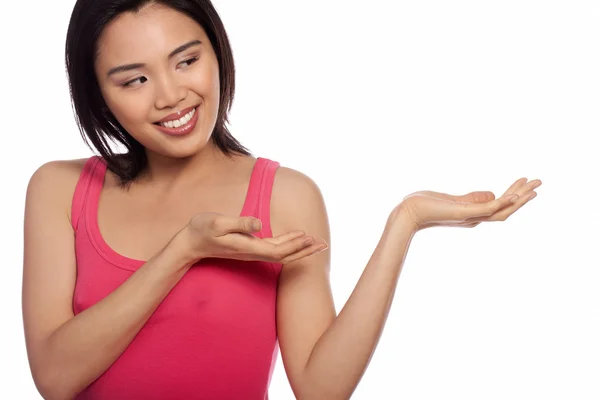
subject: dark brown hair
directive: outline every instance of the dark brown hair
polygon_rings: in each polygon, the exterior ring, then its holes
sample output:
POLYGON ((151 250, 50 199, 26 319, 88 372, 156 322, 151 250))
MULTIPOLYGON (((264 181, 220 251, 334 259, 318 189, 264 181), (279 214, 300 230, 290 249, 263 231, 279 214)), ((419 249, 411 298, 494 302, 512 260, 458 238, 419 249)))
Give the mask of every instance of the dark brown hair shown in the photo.
POLYGON ((220 103, 216 122, 211 139, 222 152, 227 155, 238 154, 251 155, 250 151, 238 142, 231 134, 226 126, 235 91, 235 72, 233 56, 228 37, 223 24, 217 12, 209 0, 77 0, 71 16, 66 39, 65 58, 72 104, 77 124, 85 142, 92 150, 96 149, 106 161, 109 169, 120 177, 121 184, 125 185, 134 180, 147 165, 146 149, 123 128, 109 110, 102 96, 96 77, 94 67, 98 40, 107 24, 120 14, 126 12, 139 12, 141 8, 150 3, 162 4, 187 15, 200 24, 206 33, 218 59, 220 86, 220 103), (108 141, 121 144, 128 150, 122 154, 115 153, 108 141))

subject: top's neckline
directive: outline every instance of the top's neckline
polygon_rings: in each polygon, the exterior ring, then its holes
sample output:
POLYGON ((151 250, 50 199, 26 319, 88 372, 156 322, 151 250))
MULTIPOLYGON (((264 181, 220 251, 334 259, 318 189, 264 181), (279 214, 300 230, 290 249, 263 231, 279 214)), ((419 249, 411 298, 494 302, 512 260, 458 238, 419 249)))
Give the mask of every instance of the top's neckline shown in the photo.
MULTIPOLYGON (((98 252, 105 260, 118 267, 130 270, 136 270, 148 261, 128 257, 115 251, 104 239, 100 231, 98 221, 98 208, 101 191, 104 185, 107 167, 106 162, 100 157, 96 156, 97 160, 93 168, 86 207, 86 222, 87 232, 93 245, 98 252)), ((255 212, 258 195, 259 183, 266 159, 258 157, 253 166, 252 171, 241 212, 240 211, 239 216, 250 216, 255 212)), ((262 238, 262 231, 256 234, 262 238)))

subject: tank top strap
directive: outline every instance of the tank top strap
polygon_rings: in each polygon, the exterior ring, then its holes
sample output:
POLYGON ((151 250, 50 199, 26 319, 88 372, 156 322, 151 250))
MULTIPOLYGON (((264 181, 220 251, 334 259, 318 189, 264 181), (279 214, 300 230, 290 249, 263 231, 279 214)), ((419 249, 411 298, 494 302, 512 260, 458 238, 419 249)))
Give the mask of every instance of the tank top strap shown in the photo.
POLYGON ((272 190, 276 171, 280 164, 267 158, 258 157, 255 165, 253 171, 248 190, 249 210, 248 214, 259 218, 262 222, 262 229, 260 233, 262 237, 272 237, 270 218, 270 206, 272 190))
POLYGON ((99 193, 103 185, 106 168, 106 164, 102 158, 98 156, 92 156, 85 163, 76 186, 73 198, 71 212, 71 223, 74 231, 77 231, 78 224, 81 217, 86 206, 97 207, 99 193))
MULTIPOLYGON (((261 237, 272 237, 270 218, 270 209, 271 195, 276 171, 280 163, 259 156, 253 169, 247 195, 247 201, 243 215, 253 215, 262 221, 261 237)), ((101 190, 103 185, 107 166, 104 160, 98 156, 92 156, 86 162, 82 171, 74 193, 71 214, 71 222, 75 232, 83 211, 87 207, 93 214, 97 209, 101 190)))

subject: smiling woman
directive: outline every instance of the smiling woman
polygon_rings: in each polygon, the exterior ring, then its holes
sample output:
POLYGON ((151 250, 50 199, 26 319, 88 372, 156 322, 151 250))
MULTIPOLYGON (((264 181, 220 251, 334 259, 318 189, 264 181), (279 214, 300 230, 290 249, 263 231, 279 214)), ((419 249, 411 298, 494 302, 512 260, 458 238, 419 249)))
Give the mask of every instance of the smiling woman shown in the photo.
POLYGON ((184 1, 155 2, 138 0, 134 1, 78 1, 73 11, 66 42, 66 62, 74 107, 82 133, 106 161, 108 168, 118 176, 124 184, 136 178, 148 164, 147 150, 154 151, 162 146, 174 157, 183 157, 192 154, 211 139, 214 145, 225 154, 250 155, 249 151, 232 136, 226 125, 235 90, 235 72, 231 48, 221 20, 209 1, 184 1), (182 136, 192 132, 199 121, 198 133, 176 144, 163 135, 182 136), (200 114, 183 129, 168 129, 181 127, 181 120, 191 110, 200 114), (121 143, 128 151, 123 154, 116 154, 108 142, 121 143), (158 122, 168 122, 163 129, 157 128, 158 122))
POLYGON ((300 399, 349 399, 372 358, 388 315, 399 275, 411 240, 418 230, 436 226, 473 227, 485 221, 504 220, 533 198, 540 181, 518 180, 498 200, 491 192, 473 192, 459 197, 431 191, 415 192, 391 210, 383 234, 348 301, 337 316, 329 281, 330 260, 328 215, 319 186, 306 175, 263 157, 256 158, 232 136, 226 126, 235 88, 233 56, 221 20, 209 0, 77 0, 67 33, 66 62, 75 116, 85 141, 100 154, 86 159, 52 161, 40 166, 30 179, 26 196, 23 289, 23 318, 30 369, 40 394, 49 399, 266 399, 279 348, 293 394, 300 399), (125 151, 119 154, 110 144, 124 145, 125 151))
MULTIPOLYGON (((78 0, 73 10, 66 41, 66 61, 74 111, 83 137, 100 154, 87 159, 54 161, 42 165, 30 179, 26 200, 23 310, 27 348, 33 379, 44 398, 112 399, 218 398, 265 399, 277 354, 276 308, 278 283, 283 268, 327 248, 326 215, 316 186, 307 177, 266 158, 256 158, 231 135, 226 126, 235 88, 233 56, 221 21, 210 1, 78 0), (308 227, 289 219, 290 197, 305 196, 307 209, 320 217, 318 229, 307 235, 308 227), (118 154, 109 144, 122 144, 126 151, 118 154)), ((313 260, 325 271, 328 252, 313 260)), ((329 302, 324 310, 329 321, 333 308, 329 302)))

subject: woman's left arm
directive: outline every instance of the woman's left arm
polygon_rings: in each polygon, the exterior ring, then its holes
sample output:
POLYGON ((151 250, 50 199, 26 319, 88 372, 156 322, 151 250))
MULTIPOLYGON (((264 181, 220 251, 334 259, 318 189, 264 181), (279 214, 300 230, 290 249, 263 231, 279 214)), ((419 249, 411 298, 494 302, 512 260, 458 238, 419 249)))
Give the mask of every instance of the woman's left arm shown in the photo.
MULTIPOLYGON (((329 281, 330 249, 318 253, 283 266, 279 281, 277 307, 277 327, 283 363, 294 394, 299 399, 348 399, 354 391, 369 363, 385 324, 405 256, 415 230, 402 213, 393 213, 389 218, 382 237, 351 295, 337 317, 329 281)), ((283 228, 290 225, 330 244, 329 223, 323 198, 316 184, 307 177, 295 171, 280 167, 277 173, 273 191, 272 218, 274 231, 279 220, 283 228)), ((361 222, 358 213, 355 221, 350 220, 359 235, 361 222)))
MULTIPOLYGON (((277 307, 277 327, 283 363, 294 394, 300 400, 325 399, 332 400, 350 398, 363 375, 376 348, 389 312, 399 277, 411 240, 419 229, 437 225, 476 226, 480 221, 505 219, 502 210, 509 215, 529 200, 529 193, 536 186, 520 181, 515 182, 503 197, 495 200, 492 192, 475 192, 462 196, 454 196, 433 192, 418 192, 410 196, 391 212, 380 239, 357 284, 337 317, 329 280, 330 249, 315 254, 283 266, 279 280, 277 307), (516 205, 510 201, 510 194, 525 194, 516 205), (438 224, 435 218, 442 218, 438 224)), ((294 170, 280 167, 276 175, 271 206, 274 235, 289 229, 299 229, 330 244, 329 222, 323 198, 317 185, 308 177, 294 170)), ((361 222, 359 213, 348 222, 359 235, 361 222)))

